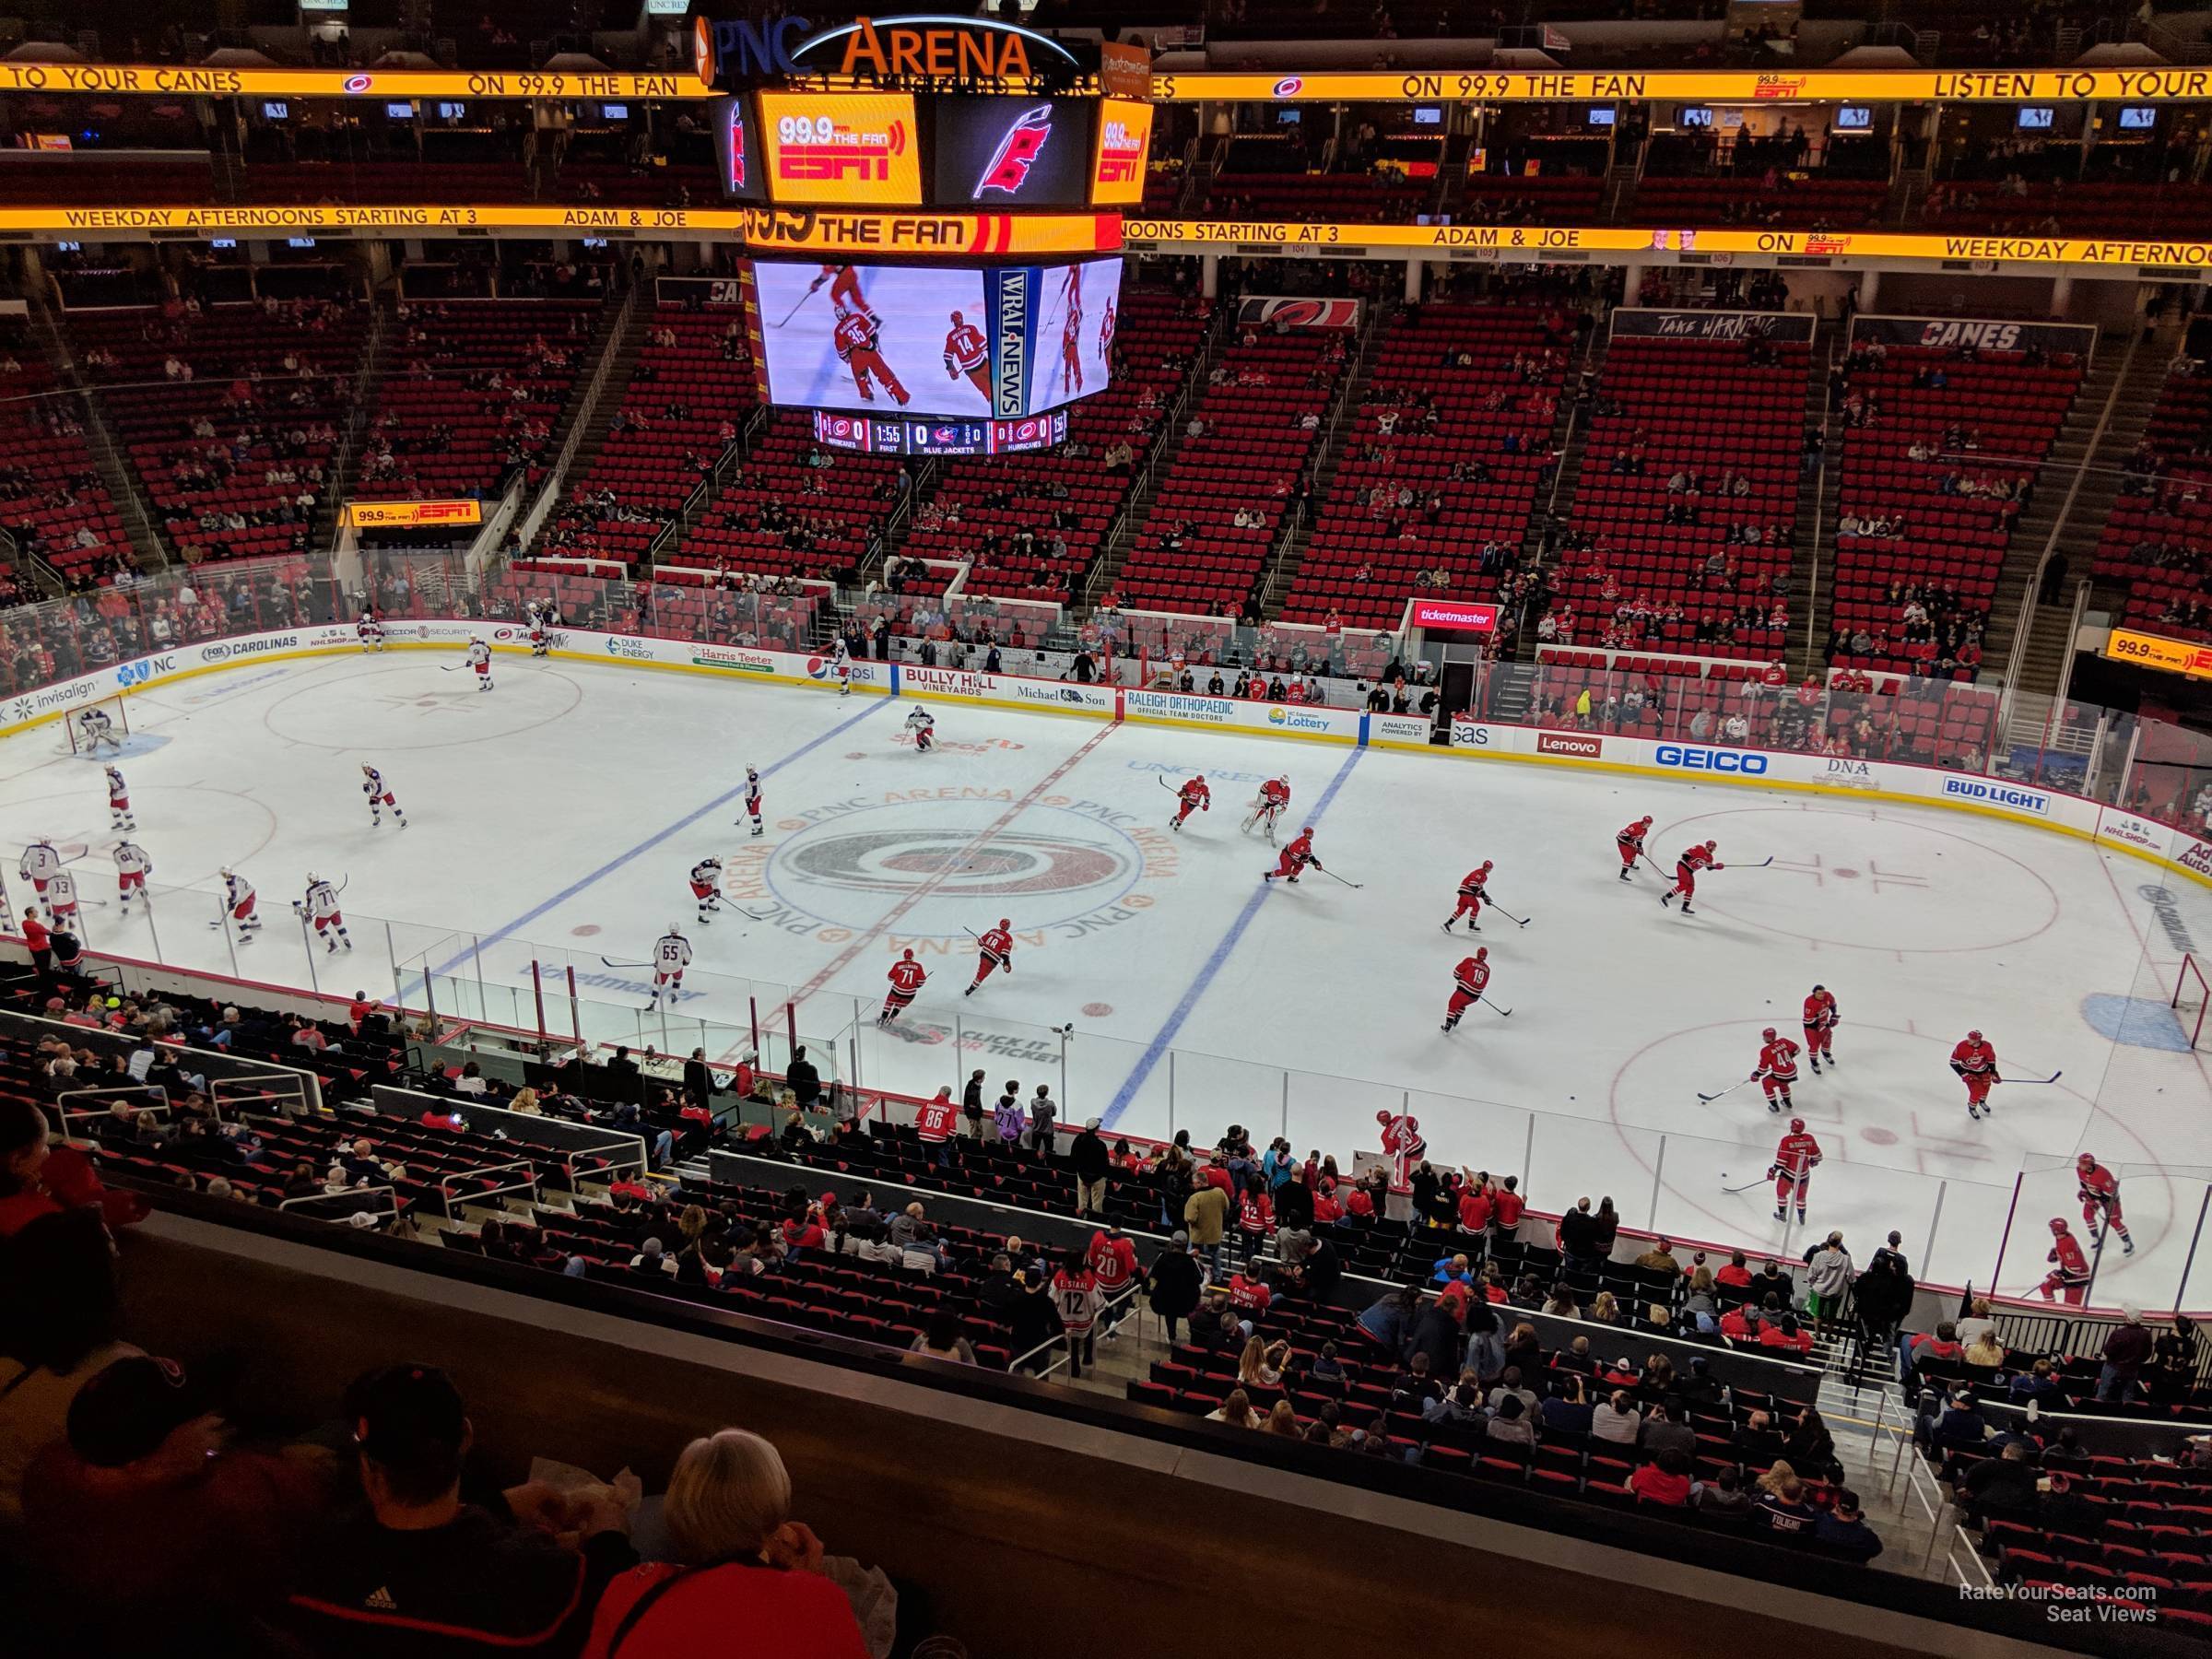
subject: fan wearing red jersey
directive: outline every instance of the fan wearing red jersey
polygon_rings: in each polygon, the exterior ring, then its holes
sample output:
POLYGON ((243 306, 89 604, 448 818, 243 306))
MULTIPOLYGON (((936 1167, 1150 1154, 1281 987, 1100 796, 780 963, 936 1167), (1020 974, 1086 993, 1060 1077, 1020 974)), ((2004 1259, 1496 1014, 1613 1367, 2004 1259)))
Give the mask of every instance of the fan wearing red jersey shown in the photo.
POLYGON ((1171 830, 1180 831, 1186 818, 1194 811, 1210 811, 1210 789, 1200 773, 1186 781, 1176 792, 1180 806, 1171 822, 1171 830))
POLYGON ((1491 860, 1486 862, 1468 873, 1458 886, 1456 909, 1441 924, 1442 931, 1451 932, 1461 915, 1468 917, 1470 931, 1479 931, 1478 918, 1482 904, 1488 900, 1487 881, 1493 865, 1491 860))
POLYGON ((1410 1191, 1409 1171, 1426 1151, 1425 1138, 1419 1134, 1418 1120, 1408 1114, 1398 1114, 1384 1110, 1376 1112, 1376 1120, 1381 1128, 1382 1149, 1391 1161, 1390 1189, 1394 1193, 1410 1191))
POLYGON ((1775 1181, 1776 1220, 1786 1220, 1788 1205, 1794 1200, 1799 1224, 1806 1221, 1810 1171, 1821 1161, 1823 1155, 1816 1138, 1806 1129, 1804 1118, 1792 1118, 1789 1132, 1780 1141, 1768 1174, 1775 1181))
POLYGON ((992 394, 987 372, 988 347, 983 334, 972 324, 966 322, 962 312, 956 311, 949 313, 951 327, 945 339, 944 362, 948 380, 957 381, 964 375, 989 405, 992 394))
POLYGON ((1806 1049, 1813 1072, 1819 1076, 1824 1059, 1832 1066, 1835 1063, 1831 1046, 1833 1027, 1841 1020, 1836 997, 1822 985, 1817 983, 1804 999, 1802 1019, 1806 1049))
POLYGON ((909 1006, 926 981, 926 971, 914 959, 912 949, 906 949, 900 961, 893 965, 888 975, 890 986, 877 1021, 878 1025, 888 1025, 909 1006))
POLYGON ((1752 1079, 1761 1081, 1770 1111, 1775 1113, 1793 1104, 1791 1088, 1797 1077, 1796 1060, 1801 1049, 1794 1041, 1780 1036, 1776 1029, 1770 1027, 1762 1031, 1762 1046, 1752 1079))
POLYGON ((948 1168, 952 1163, 959 1107, 952 1099, 949 1086, 941 1086, 935 1098, 918 1108, 915 1120, 916 1134, 932 1163, 948 1168))
POLYGON ((1971 1031, 1954 1049, 1948 1064, 1961 1078, 1966 1088, 1970 1116, 1978 1122, 1985 1112, 1994 1112, 1988 1099, 1992 1086, 2003 1080, 1997 1070, 1997 1058, 1992 1046, 1978 1030, 1971 1031))
POLYGON ((2053 1267, 2038 1288, 2046 1301, 2061 1297, 2069 1305, 2082 1306, 2090 1275, 2089 1265, 2078 1240, 2073 1236, 2065 1218, 2053 1218, 2049 1223, 2054 1243, 2045 1258, 2053 1267))
POLYGON ((2124 1254, 2133 1255, 2135 1247, 2128 1229, 2124 1226, 2116 1174, 2099 1163, 2094 1156, 2086 1152, 2079 1154, 2077 1161, 2078 1190, 2084 1222, 2101 1235, 2101 1229, 2107 1228, 2122 1241, 2124 1254))
POLYGON ((1325 868, 1312 850, 1313 828, 1307 825, 1296 838, 1282 849, 1276 870, 1263 874, 1265 882, 1282 877, 1291 884, 1297 884, 1300 872, 1306 867, 1325 868))
POLYGON ((1709 841, 1687 849, 1678 856, 1676 884, 1662 898, 1663 904, 1669 904, 1677 895, 1682 900, 1681 914, 1694 914, 1690 902, 1695 891, 1697 874, 1702 870, 1718 871, 1726 867, 1716 860, 1717 841, 1709 841))
POLYGON ((995 969, 1004 968, 1010 976, 1012 947, 1009 920, 1002 917, 997 924, 978 936, 979 959, 973 981, 962 994, 971 996, 995 969))
POLYGON ((1454 988, 1449 1002, 1447 1015, 1441 1029, 1448 1032, 1455 1028, 1465 1009, 1481 997, 1490 979, 1491 971, 1487 962, 1487 947, 1478 947, 1475 955, 1463 959, 1454 970, 1454 988))
POLYGON ((840 307, 831 336, 839 358, 850 371, 862 401, 875 402, 874 384, 879 382, 901 408, 909 403, 909 394, 877 348, 881 326, 876 319, 863 311, 840 307))
POLYGON ((1622 864, 1618 878, 1623 881, 1630 880, 1639 859, 1644 855, 1645 840, 1654 821, 1648 814, 1625 827, 1617 834, 1617 848, 1622 864))

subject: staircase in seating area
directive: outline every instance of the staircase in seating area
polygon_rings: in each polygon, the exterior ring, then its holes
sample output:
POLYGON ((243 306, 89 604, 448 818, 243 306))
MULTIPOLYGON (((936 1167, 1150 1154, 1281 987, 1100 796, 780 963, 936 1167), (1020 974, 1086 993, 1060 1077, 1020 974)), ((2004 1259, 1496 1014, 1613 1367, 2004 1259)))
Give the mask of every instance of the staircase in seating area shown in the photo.
MULTIPOLYGON (((582 359, 566 405, 552 435, 552 450, 559 460, 546 478, 546 488, 559 488, 564 478, 582 478, 590 470, 615 415, 618 412, 655 315, 649 285, 606 309, 582 359)), ((681 385, 670 385, 672 400, 683 394, 681 385)), ((651 284, 650 274, 641 282, 651 284)))
POLYGON ((1352 356, 1324 420, 1324 441, 1311 466, 1310 512, 1287 516, 1276 550, 1263 572, 1258 588, 1257 606, 1263 617, 1275 617, 1300 567, 1313 527, 1313 512, 1329 491, 1345 448, 1361 440, 1359 413, 1373 375, 1373 346, 1402 308, 1397 300, 1370 300, 1364 308, 1365 315, 1352 356))
POLYGON ((2133 331, 2125 337, 2105 337, 2039 477, 2035 495, 2016 526, 2002 571, 1984 648, 1984 664, 2002 665, 2011 661, 2018 631, 2024 623, 2028 630, 2012 690, 2030 694, 2025 709, 2044 710, 2044 700, 2055 694, 2072 645, 2065 636, 2076 582, 2089 573, 2099 540, 2119 489, 2122 465, 2141 438, 2164 377, 2172 344, 2163 336, 2147 338, 2133 331), (2034 604, 2047 550, 2065 559, 2071 574, 2052 604, 2034 604))
POLYGON ((394 312, 380 307, 375 309, 351 378, 351 394, 339 432, 339 442, 326 470, 325 484, 310 522, 309 547, 313 549, 335 547, 341 511, 349 494, 363 438, 388 362, 397 324, 394 312))
POLYGON ((1793 545, 1797 553, 1793 561, 1792 644, 1787 660, 1796 675, 1826 675, 1826 644, 1832 623, 1834 588, 1822 571, 1840 515, 1841 469, 1838 433, 1831 429, 1827 383, 1830 363, 1846 349, 1843 330, 1824 320, 1818 329, 1809 360, 1804 418, 1805 429, 1821 430, 1825 442, 1819 463, 1801 479, 1793 545))
POLYGON ((101 415, 99 401, 77 369, 61 334, 58 320, 43 300, 31 300, 32 336, 53 371, 57 388, 70 388, 77 394, 65 400, 65 406, 84 424, 84 443, 124 524, 141 570, 151 571, 171 563, 170 553, 141 493, 132 468, 127 465, 101 415))
MULTIPOLYGON (((1583 347, 1569 364, 1561 398, 1564 440, 1554 440, 1562 455, 1551 487, 1534 501, 1523 539, 1524 565, 1532 568, 1541 559, 1545 525, 1555 521, 1563 527, 1574 499, 1585 456, 1587 433, 1594 409, 1609 344, 1609 332, 1602 316, 1589 333, 1583 347), (1586 374, 1594 390, 1588 400, 1576 399, 1575 389, 1586 374)), ((1512 653, 1516 660, 1533 661, 1535 643, 1535 617, 1528 617, 1515 639, 1512 653)), ((1501 703, 1497 718, 1503 720, 1518 717, 1505 712, 1501 703)), ((1565 555, 1554 551, 1554 563, 1565 555)))

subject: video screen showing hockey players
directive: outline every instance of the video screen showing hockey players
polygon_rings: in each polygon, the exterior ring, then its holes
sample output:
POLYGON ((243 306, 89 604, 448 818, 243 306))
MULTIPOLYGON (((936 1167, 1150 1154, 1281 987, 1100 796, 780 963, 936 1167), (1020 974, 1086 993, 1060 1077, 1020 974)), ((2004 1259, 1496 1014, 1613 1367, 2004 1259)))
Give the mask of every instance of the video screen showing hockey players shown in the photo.
POLYGON ((879 413, 989 418, 994 412, 985 275, 979 269, 770 264, 756 265, 757 293, 770 396, 772 403, 879 413))
POLYGON ((1123 261, 1110 258, 1076 265, 992 269, 759 263, 754 274, 770 396, 776 404, 876 414, 1011 419, 1041 414, 1105 389, 1118 309, 1123 261))
POLYGON ((1110 258, 1076 265, 1042 267, 1035 271, 1034 308, 1037 318, 1023 414, 1037 414, 1106 389, 1112 342, 1118 317, 1123 261, 1110 258))

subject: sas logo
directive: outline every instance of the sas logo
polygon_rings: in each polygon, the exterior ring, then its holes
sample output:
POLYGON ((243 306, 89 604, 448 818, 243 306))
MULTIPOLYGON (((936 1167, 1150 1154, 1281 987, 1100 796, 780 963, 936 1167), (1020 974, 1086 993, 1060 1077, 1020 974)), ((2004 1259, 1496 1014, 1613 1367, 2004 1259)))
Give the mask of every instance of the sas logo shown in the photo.
POLYGON ((1654 759, 1657 765, 1688 771, 1747 776, 1764 775, 1769 770, 1769 759, 1764 753, 1668 744, 1661 744, 1655 748, 1654 759))
POLYGON ((987 191, 998 191, 1010 197, 1019 194, 1033 166, 1041 156, 1053 132, 1053 110, 1049 104, 1040 104, 1019 112, 1002 136, 971 193, 972 200, 982 200, 987 191))
POLYGON ((1603 741, 1601 736, 1549 732, 1538 733, 1536 747, 1537 753, 1595 759, 1603 754, 1603 741))
POLYGON ((1278 99, 1289 99, 1298 96, 1303 87, 1303 76, 1293 76, 1277 79, 1273 88, 1273 96, 1278 99))
POLYGON ((1311 712, 1281 706, 1269 708, 1267 718, 1269 725, 1284 730, 1324 732, 1330 730, 1330 724, 1325 718, 1311 712))
POLYGON ((1986 806, 2047 816, 2051 798, 2043 793, 1976 778, 1951 777, 1945 780, 1944 795, 1986 806))

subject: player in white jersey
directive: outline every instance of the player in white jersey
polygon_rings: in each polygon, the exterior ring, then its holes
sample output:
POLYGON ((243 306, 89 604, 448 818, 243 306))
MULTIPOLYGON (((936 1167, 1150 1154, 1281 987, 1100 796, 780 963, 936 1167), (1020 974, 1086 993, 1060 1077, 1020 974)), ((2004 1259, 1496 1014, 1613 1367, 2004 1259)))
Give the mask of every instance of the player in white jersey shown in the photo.
POLYGON ((78 897, 74 877, 67 869, 57 867, 40 889, 48 905, 51 924, 56 929, 76 926, 79 919, 78 897))
POLYGON ((127 784, 119 768, 110 764, 105 771, 112 830, 133 830, 136 828, 131 807, 127 784))
POLYGON ((925 753, 931 751, 935 737, 934 716, 925 710, 917 708, 911 712, 905 723, 908 730, 912 735, 917 752, 925 753))
POLYGON ((751 834, 758 837, 763 833, 763 799, 762 787, 759 773, 754 768, 747 766, 746 775, 744 808, 751 822, 751 834))
POLYGON ((38 895, 43 898, 53 877, 62 870, 64 861, 51 840, 41 837, 26 846, 18 864, 18 876, 30 883, 38 895))
POLYGON ((491 649, 484 640, 472 640, 467 648, 466 660, 475 672, 479 693, 492 689, 491 662, 491 649))
POLYGON ((550 641, 549 625, 547 621, 544 609, 534 598, 525 605, 527 633, 533 657, 542 659, 547 655, 550 641))
POLYGON ((74 717, 80 751, 86 754, 95 753, 102 746, 120 751, 122 740, 114 734, 112 719, 103 711, 96 706, 79 711, 74 717))
POLYGON ((150 857, 142 847, 126 839, 114 843, 112 854, 117 873, 120 906, 123 914, 128 915, 134 896, 146 902, 150 902, 146 888, 146 878, 153 870, 150 857))
POLYGON ((310 873, 303 899, 295 902, 295 912, 312 924, 315 935, 324 941, 326 953, 335 952, 341 943, 349 951, 353 947, 342 917, 337 890, 331 883, 310 873))
MULTIPOLYGON (((226 867, 221 873, 224 888, 223 906, 226 915, 236 925, 238 943, 250 943, 262 924, 255 912, 257 899, 253 886, 239 873, 226 867)), ((223 923, 219 920, 211 925, 219 927, 223 923)))
POLYGON ((710 857, 701 860, 691 868, 688 879, 697 906, 698 920, 702 923, 711 923, 712 913, 720 910, 720 886, 723 870, 722 862, 717 858, 710 857))
POLYGON ((672 1006, 680 992, 684 970, 692 958, 692 950, 687 938, 674 924, 656 943, 653 962, 654 972, 653 991, 647 1005, 648 1010, 658 1006, 665 996, 672 1006))
POLYGON ((407 827, 406 818, 379 770, 373 766, 364 763, 361 769, 363 775, 363 790, 371 807, 372 827, 381 826, 382 813, 386 806, 391 809, 400 828, 407 827))
POLYGON ((357 634, 362 653, 382 652, 385 645, 385 631, 380 611, 372 606, 357 620, 357 634))
POLYGON ((839 682, 841 696, 849 695, 852 668, 852 660, 845 642, 841 636, 834 644, 831 659, 831 668, 839 682))

